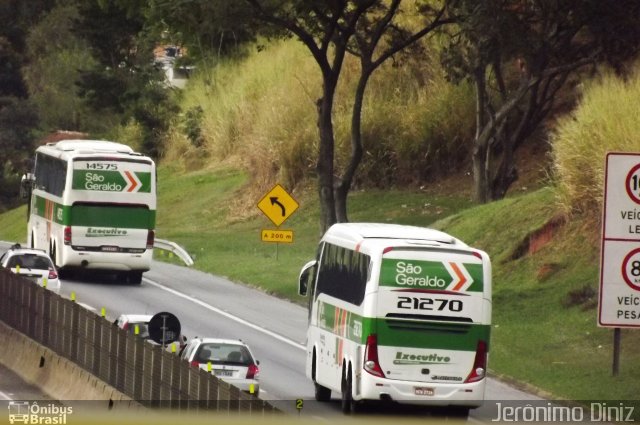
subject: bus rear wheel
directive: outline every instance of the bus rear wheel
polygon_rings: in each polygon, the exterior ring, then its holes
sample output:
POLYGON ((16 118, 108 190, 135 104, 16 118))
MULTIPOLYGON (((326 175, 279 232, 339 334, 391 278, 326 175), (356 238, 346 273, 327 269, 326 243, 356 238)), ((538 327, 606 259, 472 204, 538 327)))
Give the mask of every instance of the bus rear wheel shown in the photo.
POLYGON ((128 283, 137 285, 141 284, 143 272, 139 271, 131 271, 126 274, 126 280, 128 283))
POLYGON ((355 411, 354 406, 354 401, 352 398, 352 380, 350 371, 349 370, 343 375, 342 384, 341 409, 344 414, 348 415, 355 411))

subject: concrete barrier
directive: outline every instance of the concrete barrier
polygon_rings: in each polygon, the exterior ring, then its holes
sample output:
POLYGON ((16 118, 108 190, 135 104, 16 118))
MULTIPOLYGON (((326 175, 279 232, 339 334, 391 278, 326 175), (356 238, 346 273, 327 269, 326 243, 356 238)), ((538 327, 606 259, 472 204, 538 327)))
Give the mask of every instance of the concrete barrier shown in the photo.
POLYGON ((140 404, 110 386, 76 364, 34 341, 23 334, 1 322, 0 323, 0 350, 0 363, 12 370, 27 382, 40 388, 52 398, 60 401, 69 400, 83 400, 104 401, 104 407, 109 409, 115 406, 119 409, 145 409, 140 404))

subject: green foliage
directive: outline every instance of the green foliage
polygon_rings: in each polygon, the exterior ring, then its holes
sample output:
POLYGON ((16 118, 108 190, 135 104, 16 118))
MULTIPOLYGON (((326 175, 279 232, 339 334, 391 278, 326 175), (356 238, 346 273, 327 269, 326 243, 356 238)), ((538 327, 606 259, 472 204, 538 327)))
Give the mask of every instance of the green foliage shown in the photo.
POLYGON ((177 1, 154 0, 150 2, 148 21, 156 22, 157 28, 167 43, 176 44, 187 48, 189 57, 198 60, 214 57, 220 58, 237 52, 247 43, 255 40, 256 25, 250 18, 250 9, 246 1, 230 0, 211 0, 177 1))
POLYGON ((78 94, 78 88, 76 84, 80 74, 80 70, 89 68, 95 64, 88 50, 88 45, 72 33, 72 24, 79 17, 75 4, 62 4, 53 9, 36 25, 30 29, 27 39, 27 54, 29 61, 23 72, 31 100, 38 109, 42 130, 48 132, 60 129, 91 131, 104 131, 112 121, 103 115, 98 117, 91 114, 78 94))
POLYGON ((15 205, 18 201, 17 196, 19 189, 19 180, 21 175, 28 168, 27 163, 32 151, 33 130, 37 123, 37 116, 32 104, 27 100, 10 97, 0 97, 0 209, 15 205))
POLYGON ((187 110, 184 116, 184 132, 188 139, 194 146, 198 148, 202 146, 204 142, 202 134, 202 123, 204 110, 200 106, 196 106, 187 110))
POLYGON ((177 109, 168 88, 164 84, 164 75, 153 63, 152 53, 154 44, 153 32, 147 25, 146 15, 148 11, 147 2, 103 2, 92 0, 79 3, 78 8, 80 17, 75 21, 74 31, 88 43, 97 62, 95 65, 81 72, 78 80, 79 94, 96 114, 116 115, 120 120, 120 124, 126 128, 133 120, 140 126, 135 128, 141 138, 140 147, 146 154, 157 157, 161 154, 163 137, 170 125, 177 109))
POLYGON ((24 97, 26 92, 20 71, 22 63, 22 58, 20 54, 15 51, 14 47, 6 37, 0 35, 0 96, 9 96, 24 97))
POLYGON ((582 212, 599 219, 601 213, 604 179, 604 163, 606 153, 611 151, 626 152, 640 152, 640 121, 638 117, 640 93, 640 72, 637 67, 635 72, 626 79, 615 76, 612 72, 605 72, 586 84, 582 98, 577 108, 568 116, 560 120, 552 137, 554 174, 557 182, 557 191, 560 204, 566 212, 582 212))

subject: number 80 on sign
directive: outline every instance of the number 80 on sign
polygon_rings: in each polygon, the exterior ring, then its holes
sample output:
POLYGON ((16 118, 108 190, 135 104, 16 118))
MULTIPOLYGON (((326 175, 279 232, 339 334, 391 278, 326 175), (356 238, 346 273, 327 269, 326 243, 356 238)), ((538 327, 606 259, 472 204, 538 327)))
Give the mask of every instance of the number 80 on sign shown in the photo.
POLYGON ((640 248, 637 248, 628 253, 626 257, 624 258, 622 266, 622 275, 624 280, 628 286, 637 291, 640 291, 640 248))

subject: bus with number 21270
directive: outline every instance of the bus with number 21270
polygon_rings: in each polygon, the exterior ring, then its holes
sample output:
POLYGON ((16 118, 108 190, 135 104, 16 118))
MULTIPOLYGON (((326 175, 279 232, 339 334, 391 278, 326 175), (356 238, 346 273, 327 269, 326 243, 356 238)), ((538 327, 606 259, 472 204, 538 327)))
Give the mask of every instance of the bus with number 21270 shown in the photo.
POLYGON ((34 170, 23 178, 24 193, 30 197, 28 216, 27 242, 31 247, 44 250, 48 252, 62 276, 75 269, 90 269, 114 271, 131 283, 140 283, 144 272, 150 269, 155 234, 156 208, 156 172, 154 160, 134 151, 126 145, 108 141, 86 140, 62 140, 41 146, 36 150, 34 170))
POLYGON ((443 232, 412 226, 370 223, 340 223, 332 226, 324 235, 319 245, 316 259, 306 264, 299 276, 299 294, 309 296, 309 321, 307 335, 307 359, 306 374, 314 382, 316 400, 329 401, 333 390, 341 394, 343 412, 349 413, 364 402, 392 401, 401 403, 441 406, 456 416, 466 416, 471 408, 479 407, 484 400, 491 319, 491 265, 488 255, 443 232))

